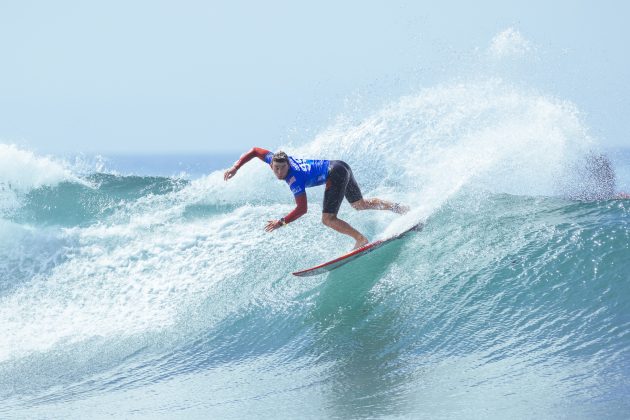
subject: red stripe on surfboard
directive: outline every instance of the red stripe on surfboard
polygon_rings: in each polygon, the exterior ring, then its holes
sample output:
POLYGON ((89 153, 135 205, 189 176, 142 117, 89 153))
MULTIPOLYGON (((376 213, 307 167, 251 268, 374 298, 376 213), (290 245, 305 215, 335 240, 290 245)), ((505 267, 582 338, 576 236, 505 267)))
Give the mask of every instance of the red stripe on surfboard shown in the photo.
POLYGON ((316 270, 333 264, 338 262, 369 250, 382 243, 385 240, 381 240, 368 244, 349 253, 335 259, 314 267, 292 273, 295 275, 299 275, 303 273, 316 270))

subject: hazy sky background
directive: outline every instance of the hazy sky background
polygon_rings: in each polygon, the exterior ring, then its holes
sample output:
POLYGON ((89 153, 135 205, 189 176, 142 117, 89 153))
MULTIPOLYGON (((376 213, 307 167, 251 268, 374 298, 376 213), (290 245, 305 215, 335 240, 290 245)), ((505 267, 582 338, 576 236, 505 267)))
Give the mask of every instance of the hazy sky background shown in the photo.
POLYGON ((255 2, 229 1, 57 1, 1 1, 0 8, 0 142, 12 143, 43 153, 172 153, 241 151, 254 145, 273 147, 291 141, 299 143, 327 127, 337 116, 358 105, 368 111, 398 97, 457 78, 491 76, 494 71, 506 79, 576 103, 593 135, 608 146, 630 146, 630 60, 628 51, 630 7, 624 2, 508 2, 323 1, 313 2, 277 1, 255 2), (486 65, 486 54, 494 36, 510 27, 522 35, 533 51, 521 60, 499 68, 486 65))

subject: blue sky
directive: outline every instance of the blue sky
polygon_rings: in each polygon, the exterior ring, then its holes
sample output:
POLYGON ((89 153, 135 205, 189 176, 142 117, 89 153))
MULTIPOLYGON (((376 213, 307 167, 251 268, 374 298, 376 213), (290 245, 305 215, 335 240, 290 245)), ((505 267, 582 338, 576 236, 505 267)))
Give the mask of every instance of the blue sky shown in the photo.
POLYGON ((626 46, 630 33, 626 21, 629 9, 621 2, 500 2, 422 2, 402 1, 294 2, 120 1, 96 2, 62 1, 20 1, 0 3, 0 142, 13 143, 45 153, 175 153, 240 151, 253 145, 271 146, 308 139, 360 100, 367 110, 423 87, 429 87, 474 71, 477 52, 487 50, 493 37, 507 28, 515 28, 536 50, 506 76, 576 104, 593 134, 608 146, 629 146, 630 64, 626 46))

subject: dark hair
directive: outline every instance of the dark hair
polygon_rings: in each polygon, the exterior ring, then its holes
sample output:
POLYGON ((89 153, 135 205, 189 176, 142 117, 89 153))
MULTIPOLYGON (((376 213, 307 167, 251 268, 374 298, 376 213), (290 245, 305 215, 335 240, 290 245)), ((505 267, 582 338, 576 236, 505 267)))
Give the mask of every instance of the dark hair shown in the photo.
POLYGON ((274 162, 283 163, 288 163, 288 157, 286 153, 282 151, 277 151, 279 152, 274 153, 272 160, 274 162))

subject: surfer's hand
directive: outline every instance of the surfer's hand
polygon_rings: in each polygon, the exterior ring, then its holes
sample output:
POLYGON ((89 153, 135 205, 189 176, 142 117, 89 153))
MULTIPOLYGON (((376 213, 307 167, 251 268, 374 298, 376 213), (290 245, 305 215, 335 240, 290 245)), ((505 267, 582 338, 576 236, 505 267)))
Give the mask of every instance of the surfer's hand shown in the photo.
POLYGON ((236 173, 238 169, 233 166, 229 169, 225 171, 224 176, 224 180, 226 181, 233 177, 236 173))
POLYGON ((269 220, 265 228, 265 231, 270 232, 283 226, 283 223, 279 220, 269 220))

